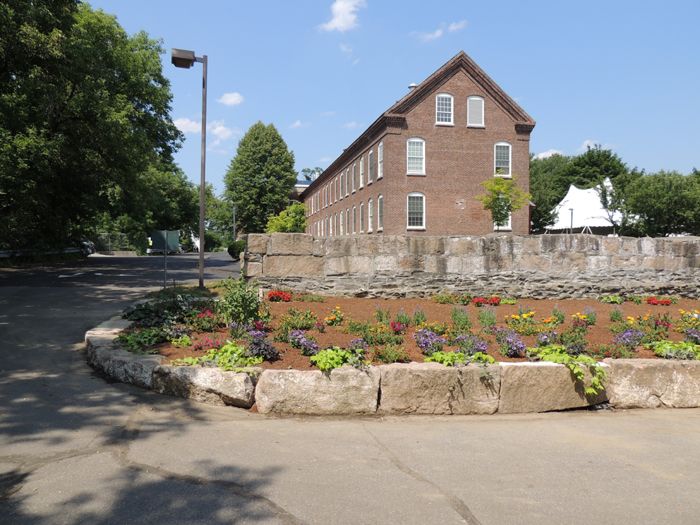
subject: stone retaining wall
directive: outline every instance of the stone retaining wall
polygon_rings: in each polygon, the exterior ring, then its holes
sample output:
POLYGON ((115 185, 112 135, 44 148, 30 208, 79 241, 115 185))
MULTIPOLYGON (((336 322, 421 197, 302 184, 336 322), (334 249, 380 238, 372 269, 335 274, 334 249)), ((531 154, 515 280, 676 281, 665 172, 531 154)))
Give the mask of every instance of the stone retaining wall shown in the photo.
POLYGON ((460 291, 475 294, 499 294, 541 298, 591 297, 606 293, 675 294, 693 297, 700 297, 700 238, 616 238, 582 234, 525 236, 497 234, 479 237, 356 236, 319 239, 306 234, 250 234, 243 260, 243 275, 256 280, 265 288, 282 288, 326 294, 387 297, 426 296, 441 291, 460 291))
POLYGON ((585 397, 581 383, 575 382, 566 366, 549 363, 501 363, 484 367, 473 365, 456 368, 430 363, 390 364, 362 370, 345 367, 324 374, 319 371, 249 369, 243 372, 226 372, 217 368, 168 366, 162 364, 163 357, 129 353, 115 346, 114 340, 127 323, 118 318, 114 318, 86 333, 87 359, 90 365, 116 380, 174 396, 193 399, 204 403, 249 408, 257 401, 258 412, 277 415, 470 414, 518 413, 544 412, 585 407, 607 402, 620 408, 700 407, 700 361, 671 361, 647 359, 607 360, 604 364, 607 375, 605 391, 594 397, 585 397))

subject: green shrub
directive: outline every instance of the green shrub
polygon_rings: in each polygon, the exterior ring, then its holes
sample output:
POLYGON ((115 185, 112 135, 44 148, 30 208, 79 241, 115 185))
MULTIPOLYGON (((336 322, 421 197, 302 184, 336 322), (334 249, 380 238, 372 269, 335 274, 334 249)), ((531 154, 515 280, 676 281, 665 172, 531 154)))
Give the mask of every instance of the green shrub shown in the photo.
POLYGON ((375 311, 375 318, 377 322, 385 325, 389 325, 391 317, 388 309, 384 310, 378 307, 377 307, 375 311))
POLYGON ((333 347, 318 352, 317 354, 310 357, 310 361, 323 372, 329 372, 344 365, 349 365, 358 368, 365 368, 367 364, 364 359, 364 353, 362 349, 351 350, 347 350, 337 347, 333 347))
POLYGON ((604 295, 599 298, 600 302, 607 304, 621 304, 625 301, 623 297, 619 295, 604 295))
POLYGON ((496 323, 496 317, 495 313, 492 308, 481 308, 478 313, 478 320, 483 330, 489 331, 496 323))
POLYGON ((209 362, 226 371, 234 371, 243 368, 260 364, 263 362, 263 357, 258 356, 252 357, 247 357, 245 348, 232 342, 230 342, 218 349, 212 349, 202 358, 202 362, 209 362))
POLYGON ((439 304, 453 304, 457 302, 457 297, 450 293, 444 292, 436 294, 432 297, 433 301, 439 304))
POLYGON ((283 233, 304 233, 306 228, 306 211, 303 203, 298 202, 294 202, 278 214, 269 218, 266 227, 266 233, 282 232, 283 233))
POLYGON ((615 307, 610 313, 610 314, 609 318, 612 323, 619 323, 623 322, 623 316, 622 312, 619 308, 615 307))
POLYGON ((322 296, 314 294, 298 294, 294 296, 294 300, 297 301, 302 302, 321 303, 325 302, 325 298, 322 296))
POLYGON ((478 352, 470 356, 460 352, 449 352, 437 351, 430 356, 425 358, 425 362, 434 362, 449 366, 464 365, 472 363, 482 365, 486 365, 495 363, 495 359, 487 354, 480 352, 478 352))
POLYGON ((506 298, 501 298, 500 304, 503 305, 513 305, 517 304, 517 300, 516 298, 504 297, 506 298))
POLYGON ((148 327, 128 332, 124 332, 117 337, 116 342, 125 347, 128 351, 136 353, 158 353, 152 348, 158 344, 167 341, 167 335, 161 327, 148 327))
POLYGON ((473 298, 471 294, 465 293, 463 294, 459 294, 457 297, 457 302, 460 304, 464 305, 468 305, 471 303, 472 299, 473 298))
POLYGON ((234 261, 240 260, 240 254, 245 251, 246 243, 244 240, 236 240, 229 245, 227 249, 228 253, 234 261))
POLYGON ((454 307, 451 312, 451 318, 454 330, 457 333, 466 333, 470 331, 472 324, 468 314, 466 310, 462 308, 454 307))
POLYGON ((409 355, 403 347, 395 344, 389 344, 387 345, 378 347, 374 349, 374 356, 377 360, 387 364, 399 362, 400 363, 406 363, 411 361, 409 355))
POLYGON ((287 341, 289 334, 292 330, 301 330, 305 331, 316 327, 318 320, 317 316, 310 310, 300 311, 295 308, 289 308, 286 314, 281 317, 278 335, 276 338, 279 341, 287 341))
POLYGON ((552 311, 552 315, 551 316, 555 321, 556 325, 560 325, 564 323, 566 318, 564 313, 555 306, 552 311))
POLYGON ((398 310, 400 311, 396 314, 395 321, 407 327, 411 325, 413 321, 412 317, 407 314, 404 310, 398 310))
POLYGON ((228 278, 220 283, 223 289, 223 293, 218 303, 218 311, 222 318, 225 324, 236 323, 240 325, 244 325, 249 324, 258 318, 260 306, 260 301, 257 288, 246 282, 243 278, 237 279, 228 278))
POLYGON ((413 319, 413 324, 416 326, 423 324, 427 321, 427 317, 424 312, 420 309, 416 309, 414 312, 413 319))
POLYGON ((665 340, 661 341, 656 341, 649 344, 648 347, 652 349, 655 355, 662 358, 669 359, 700 360, 700 345, 688 341, 676 342, 665 340))

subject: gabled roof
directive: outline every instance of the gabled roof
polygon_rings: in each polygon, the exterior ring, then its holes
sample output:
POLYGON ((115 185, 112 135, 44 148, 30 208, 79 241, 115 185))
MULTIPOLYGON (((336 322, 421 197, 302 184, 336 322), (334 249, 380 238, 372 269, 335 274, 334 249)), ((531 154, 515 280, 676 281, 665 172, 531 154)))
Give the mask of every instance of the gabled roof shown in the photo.
POLYGON ((415 106, 436 90, 440 85, 460 71, 465 71, 513 120, 516 131, 528 133, 535 127, 535 121, 482 70, 464 51, 460 52, 410 91, 382 114, 330 165, 324 171, 302 194, 302 198, 308 193, 323 183, 333 174, 351 160, 380 132, 389 127, 401 128, 406 126, 406 114, 415 106))

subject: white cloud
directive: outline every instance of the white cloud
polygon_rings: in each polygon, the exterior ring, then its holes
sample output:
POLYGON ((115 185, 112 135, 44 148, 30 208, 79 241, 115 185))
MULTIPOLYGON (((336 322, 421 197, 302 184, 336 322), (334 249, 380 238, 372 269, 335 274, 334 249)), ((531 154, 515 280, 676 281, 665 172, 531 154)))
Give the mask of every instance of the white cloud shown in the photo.
POLYGON ((547 150, 542 152, 535 155, 534 156, 535 159, 545 159, 551 157, 555 155, 563 155, 565 154, 561 151, 556 149, 549 149, 547 150))
POLYGON ((465 28, 467 24, 466 20, 447 23, 442 22, 437 29, 431 32, 415 32, 411 34, 415 35, 420 40, 425 43, 439 39, 447 33, 451 33, 459 31, 465 28))
POLYGON ((585 152, 588 148, 594 148, 596 144, 600 144, 600 141, 592 139, 585 139, 579 149, 579 151, 585 152))
POLYGON ((227 93, 224 93, 217 101, 227 106, 235 106, 240 104, 244 101, 244 97, 240 93, 236 92, 231 92, 227 93))
POLYGON ((226 140, 231 137, 234 133, 232 129, 225 126, 224 121, 213 121, 207 125, 208 132, 212 134, 218 141, 222 141, 226 140))
POLYGON ((201 130, 201 122, 192 120, 188 118, 179 118, 174 121, 175 126, 183 133, 199 133, 201 130))
POLYGON ((460 20, 462 21, 455 22, 451 22, 448 26, 447 28, 449 32, 454 32, 459 31, 465 28, 467 24, 467 20, 460 20))
POLYGON ((350 121, 343 124, 343 128, 350 129, 354 129, 358 127, 358 123, 355 121, 350 121))
POLYGON ((298 119, 297 118, 289 127, 292 129, 297 129, 308 126, 308 123, 305 123, 298 119))
POLYGON ((320 115, 322 117, 332 117, 336 115, 336 111, 323 111, 325 112, 321 112, 320 115))
POLYGON ((366 0, 335 0, 331 6, 332 18, 327 22, 319 26, 323 31, 335 31, 344 32, 353 29, 358 26, 357 17, 357 11, 366 6, 366 0))
POLYGON ((341 51, 351 62, 353 66, 357 64, 360 60, 354 56, 353 49, 352 47, 344 43, 340 43, 339 47, 341 51))

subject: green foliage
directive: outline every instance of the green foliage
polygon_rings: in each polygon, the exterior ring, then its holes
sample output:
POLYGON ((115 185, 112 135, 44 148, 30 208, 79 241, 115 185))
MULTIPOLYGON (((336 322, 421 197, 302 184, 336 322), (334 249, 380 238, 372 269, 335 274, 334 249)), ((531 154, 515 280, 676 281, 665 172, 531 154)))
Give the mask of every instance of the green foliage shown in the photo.
POLYGON ((138 329, 120 334, 116 339, 116 342, 124 347, 129 351, 135 353, 158 353, 152 348, 158 344, 167 341, 167 336, 161 327, 148 327, 138 329))
POLYGON ((266 233, 282 232, 283 233, 304 233, 306 229, 306 211, 303 203, 299 202, 294 202, 288 206, 277 215, 271 216, 268 220, 266 228, 266 233))
POLYGON ((388 309, 384 310, 379 307, 377 307, 375 311, 375 318, 378 323, 385 325, 389 325, 391 317, 390 311, 388 309))
POLYGON ((622 304, 624 303, 624 299, 622 296, 618 295, 605 295, 600 297, 600 302, 606 304, 622 304))
POLYGON ((370 346, 380 346, 390 344, 400 345, 403 341, 402 335, 394 334, 387 325, 382 323, 372 324, 368 322, 359 322, 350 320, 348 323, 348 332, 359 336, 370 346))
POLYGON ((563 324, 566 318, 564 313, 559 309, 555 306, 552 311, 552 317, 555 321, 556 324, 559 325, 563 324))
POLYGON ((413 319, 413 325, 418 326, 427 322, 427 317, 424 312, 420 309, 416 309, 414 312, 413 319))
POLYGON ((450 293, 444 292, 436 294, 432 297, 433 301, 439 304, 455 304, 457 301, 457 297, 450 293))
POLYGON ((395 344, 389 344, 387 345, 378 347, 374 349, 374 356, 378 361, 389 364, 397 362, 402 363, 406 363, 412 361, 404 348, 395 344))
POLYGON ((203 362, 209 362, 226 371, 235 371, 241 368, 258 365, 263 362, 263 358, 259 356, 250 357, 246 355, 246 349, 232 342, 229 342, 218 349, 211 349, 202 359, 203 362))
POLYGON ((622 311, 618 308, 614 308, 610 313, 610 314, 609 318, 612 323, 619 323, 623 321, 623 316, 622 311))
POLYGON ((329 372, 344 365, 349 365, 358 368, 365 368, 367 364, 364 359, 364 353, 362 349, 351 350, 347 350, 336 347, 331 348, 319 351, 316 355, 310 357, 310 361, 323 372, 329 372))
POLYGON ((489 331, 496 323, 496 316, 494 311, 490 308, 481 308, 478 313, 478 320, 483 330, 489 331))
POLYGON ((567 367, 576 381, 580 383, 584 386, 584 391, 587 396, 594 396, 604 390, 604 383, 606 376, 605 369, 592 358, 584 355, 571 356, 563 345, 550 345, 528 349, 528 354, 540 360, 561 364, 567 367), (591 380, 589 385, 585 385, 585 368, 590 372, 591 380))
POLYGON ((425 362, 434 362, 449 366, 465 365, 470 363, 482 365, 487 365, 495 363, 495 359, 489 355, 481 352, 477 352, 472 355, 467 355, 461 352, 452 352, 436 351, 430 356, 425 358, 425 362))
POLYGON ((160 44, 141 31, 130 37, 113 17, 79 2, 41 0, 4 2, 0 6, 0 156, 0 248, 63 246, 79 236, 91 235, 105 225, 126 231, 133 242, 144 243, 148 228, 185 228, 194 217, 194 188, 172 163, 172 153, 178 148, 182 136, 170 119, 171 94, 169 84, 162 72, 160 44))
POLYGON ((173 346, 183 348, 183 347, 187 347, 192 345, 192 341, 190 337, 186 334, 179 337, 174 338, 170 341, 173 346))
POLYGON ((518 187, 517 183, 515 178, 510 179, 499 177, 492 177, 482 183, 487 193, 476 197, 483 205, 485 210, 491 211, 494 224, 501 227, 506 225, 512 212, 521 208, 528 202, 531 196, 518 187))
POLYGON ((571 157, 556 154, 545 158, 530 158, 530 191, 532 195, 532 201, 535 205, 531 210, 532 232, 541 233, 545 231, 545 227, 555 222, 554 209, 567 193, 569 184, 566 174, 566 169, 571 161, 571 157))
POLYGON ((662 358, 669 359, 700 360, 700 345, 687 341, 677 342, 665 340, 652 342, 648 345, 653 351, 655 355, 662 358))
POLYGON ((642 304, 643 300, 644 300, 642 296, 636 295, 629 295, 624 298, 628 301, 638 305, 642 304))
POLYGON ((504 297, 506 298, 501 298, 500 303, 500 305, 513 305, 517 304, 517 300, 516 298, 504 297))
POLYGON ((229 278, 221 282, 223 290, 222 296, 218 302, 218 312, 221 316, 225 324, 237 323, 241 325, 248 324, 257 319, 260 307, 260 301, 257 288, 246 282, 244 278, 235 279, 229 278))
POLYGON ((407 314, 404 310, 399 310, 395 317, 395 321, 407 327, 410 326, 413 322, 413 318, 407 314))
POLYGON ((236 261, 240 259, 240 255, 245 249, 247 243, 243 240, 232 241, 228 246, 227 251, 231 258, 236 261))
POLYGON ((296 173, 294 169, 294 155, 288 150, 287 146, 277 130, 272 124, 266 126, 261 122, 257 122, 247 132, 239 143, 237 152, 231 163, 225 176, 226 198, 237 206, 237 222, 243 232, 250 233, 263 232, 270 217, 279 213, 289 205, 289 197, 296 181, 296 173))
POLYGON ((184 357, 172 361, 170 365, 177 366, 197 366, 201 364, 201 358, 197 357, 184 357))
POLYGON ((286 314, 281 317, 277 340, 284 341, 288 340, 289 333, 293 330, 309 330, 315 327, 318 321, 317 317, 312 311, 307 309, 303 312, 293 307, 288 310, 286 314))
POLYGON ((325 302, 325 298, 322 296, 314 294, 299 294, 294 296, 294 301, 304 302, 321 303, 325 302))
POLYGON ((451 317, 453 328, 454 333, 468 333, 472 327, 472 323, 466 310, 462 308, 454 307, 451 312, 451 317))
POLYGON ((662 171, 655 174, 645 175, 631 182, 626 189, 626 196, 625 203, 628 213, 639 218, 638 222, 634 225, 639 235, 664 236, 674 233, 686 233, 694 235, 700 235, 700 180, 700 171, 686 176, 676 172, 668 172, 662 171))

